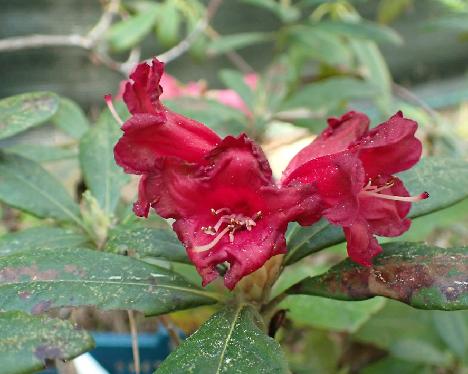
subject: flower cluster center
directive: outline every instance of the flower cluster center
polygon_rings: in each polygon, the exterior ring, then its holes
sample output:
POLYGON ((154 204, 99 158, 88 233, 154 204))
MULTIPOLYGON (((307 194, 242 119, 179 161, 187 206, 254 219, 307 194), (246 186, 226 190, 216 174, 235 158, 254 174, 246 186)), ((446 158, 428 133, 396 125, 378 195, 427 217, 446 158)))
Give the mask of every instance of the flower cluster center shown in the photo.
POLYGON ((261 218, 262 212, 260 211, 256 213, 251 217, 240 214, 233 214, 229 208, 222 208, 217 210, 211 208, 211 212, 214 216, 219 218, 214 226, 204 226, 200 228, 204 233, 215 237, 212 241, 205 245, 198 246, 194 246, 193 250, 196 252, 201 252, 206 251, 212 248, 228 233, 230 243, 234 243, 234 236, 235 232, 244 229, 251 231, 254 226, 256 226, 256 221, 261 218))

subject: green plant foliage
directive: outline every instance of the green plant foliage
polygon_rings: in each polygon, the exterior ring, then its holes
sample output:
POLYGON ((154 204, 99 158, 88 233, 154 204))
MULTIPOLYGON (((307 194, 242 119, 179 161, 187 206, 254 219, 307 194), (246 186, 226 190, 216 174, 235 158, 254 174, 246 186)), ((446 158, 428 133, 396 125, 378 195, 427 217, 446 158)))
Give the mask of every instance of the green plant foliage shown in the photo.
POLYGON ((209 44, 208 49, 208 53, 215 55, 222 54, 227 52, 236 50, 255 44, 272 40, 272 35, 267 33, 255 32, 250 32, 248 33, 241 33, 229 35, 222 36, 216 39, 209 44))
POLYGON ((147 6, 145 12, 141 12, 115 24, 107 31, 107 39, 111 46, 116 51, 124 51, 129 49, 141 42, 146 35, 150 33, 157 20, 161 9, 159 4, 154 3, 147 6))
POLYGON ((0 312, 0 359, 2 373, 17 374, 34 372, 45 367, 45 360, 69 360, 93 348, 94 342, 91 336, 86 332, 77 328, 67 321, 40 316, 32 316, 19 312, 0 312))
POLYGON ((31 128, 42 124, 52 118, 59 108, 59 99, 57 95, 49 92, 34 92, 17 95, 0 100, 0 139, 10 137, 31 128))
POLYGON ((231 89, 237 92, 247 106, 252 110, 255 103, 254 99, 255 97, 254 93, 250 87, 244 82, 244 77, 241 73, 234 70, 229 70, 225 69, 220 71, 220 78, 227 88, 231 89))
POLYGON ((179 35, 181 23, 182 20, 175 1, 167 0, 161 5, 160 10, 158 17, 158 21, 156 24, 156 28, 158 40, 165 46, 170 46, 176 43, 179 38, 179 35))
POLYGON ((280 304, 280 308, 288 310, 288 317, 301 327, 305 325, 332 331, 343 331, 352 333, 356 331, 374 314, 383 307, 385 303, 385 299, 381 298, 356 302, 327 299, 322 297, 306 295, 290 295, 285 301, 280 304))
POLYGON ((168 229, 156 228, 118 226, 110 231, 106 245, 104 249, 107 251, 120 254, 124 254, 128 253, 136 257, 154 257, 176 262, 190 263, 184 248, 173 232, 168 229))
MULTIPOLYGON (((79 157, 85 183, 105 213, 112 215, 118 203, 120 196, 120 190, 130 179, 115 162, 113 152, 113 148, 122 133, 118 125, 109 113, 106 110, 101 116, 95 126, 90 129, 81 139, 80 144, 80 153, 79 157)), ((120 112, 124 111, 119 106, 120 112)))
POLYGON ((252 307, 244 304, 229 306, 214 315, 165 360, 156 372, 157 374, 197 373, 215 374, 220 373, 240 374, 249 373, 255 374, 288 373, 287 365, 280 347, 278 343, 266 335, 262 330, 260 317, 252 307))
POLYGON ((88 120, 80 107, 76 103, 64 97, 60 98, 60 102, 58 110, 52 118, 52 122, 59 128, 72 137, 78 140, 89 128, 89 124, 88 120))
POLYGON ((1 237, 0 238, 0 256, 8 255, 15 252, 26 251, 37 251, 45 249, 58 249, 68 247, 79 247, 88 244, 89 239, 81 234, 76 233, 70 230, 57 227, 36 227, 7 234, 1 237))
POLYGON ((3 150, 8 153, 12 153, 37 162, 41 162, 59 161, 73 158, 77 156, 76 150, 67 148, 57 147, 44 146, 31 144, 16 144, 16 145, 5 148, 3 150))
POLYGON ((456 248, 446 249, 415 243, 391 243, 383 245, 383 252, 374 259, 374 265, 370 267, 364 267, 355 263, 348 259, 333 267, 323 275, 305 279, 288 290, 291 294, 305 294, 322 296, 342 300, 362 300, 380 295, 406 303, 416 308, 448 310, 468 309, 468 293, 466 289, 466 275, 468 271, 468 248, 456 248))
POLYGON ((245 3, 261 7, 269 11, 277 16, 281 20, 284 22, 292 22, 296 20, 300 17, 300 13, 298 9, 288 4, 290 2, 280 2, 273 0, 241 0, 245 3))
POLYGON ((63 248, 50 250, 20 252, 0 258, 0 292, 2 296, 0 303, 0 310, 19 310, 36 314, 56 307, 93 305, 102 309, 134 309, 149 315, 162 314, 173 311, 217 302, 217 296, 191 285, 183 278, 168 270, 133 259, 128 257, 81 248, 63 248))
MULTIPOLYGON (((409 217, 414 218, 434 212, 455 204, 468 196, 468 190, 461 188, 453 188, 452 180, 456 180, 464 185, 468 185, 468 163, 462 160, 432 157, 424 159, 412 169, 399 175, 411 193, 419 193, 426 190, 430 195, 429 199, 413 204, 409 217)), ((288 234, 288 246, 289 250, 286 259, 287 264, 293 263, 310 254, 344 241, 344 236, 340 228, 329 224, 323 219, 314 225, 304 228, 293 224, 288 234)))
POLYGON ((14 155, 0 154, 0 200, 7 204, 37 216, 45 218, 54 218, 58 220, 72 222, 81 225, 79 208, 61 184, 50 174, 39 165, 33 161, 14 155))

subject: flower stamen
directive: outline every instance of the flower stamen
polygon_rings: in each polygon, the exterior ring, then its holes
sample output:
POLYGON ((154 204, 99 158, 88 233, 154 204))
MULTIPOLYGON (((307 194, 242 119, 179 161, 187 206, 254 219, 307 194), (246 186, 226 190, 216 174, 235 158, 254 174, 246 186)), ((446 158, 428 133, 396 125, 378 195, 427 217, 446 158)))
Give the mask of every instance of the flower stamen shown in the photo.
POLYGON ((262 217, 262 212, 260 211, 256 213, 253 217, 247 217, 241 214, 231 214, 231 210, 228 208, 222 208, 217 210, 211 208, 211 213, 215 216, 223 212, 229 213, 220 217, 214 226, 204 226, 200 228, 206 235, 216 235, 216 237, 210 242, 205 245, 198 246, 194 246, 193 249, 196 252, 203 252, 213 248, 228 232, 229 236, 229 242, 234 244, 234 236, 235 232, 241 229, 245 229, 251 231, 254 226, 256 226, 256 221, 262 217), (218 232, 223 224, 227 225, 222 231, 218 232))
POLYGON ((417 202, 428 198, 429 195, 426 191, 416 196, 396 196, 392 195, 382 194, 380 192, 385 190, 394 186, 395 182, 392 180, 380 187, 374 186, 371 185, 371 181, 365 186, 361 192, 361 194, 368 196, 389 200, 408 202, 417 202))
POLYGON ((121 125, 123 125, 123 122, 115 108, 112 101, 112 95, 110 94, 108 94, 104 96, 104 98, 109 109, 114 119, 121 125))

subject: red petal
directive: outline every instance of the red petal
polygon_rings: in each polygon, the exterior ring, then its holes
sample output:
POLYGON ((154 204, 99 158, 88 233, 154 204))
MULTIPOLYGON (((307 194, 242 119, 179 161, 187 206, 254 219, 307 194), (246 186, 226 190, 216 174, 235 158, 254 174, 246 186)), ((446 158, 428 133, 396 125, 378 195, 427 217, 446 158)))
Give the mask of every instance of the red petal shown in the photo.
POLYGON ((310 160, 324 156, 340 152, 348 148, 349 145, 363 136, 367 130, 369 125, 369 119, 365 114, 351 111, 338 118, 329 118, 328 123, 329 127, 325 130, 309 145, 304 148, 294 157, 286 168, 283 175, 283 179, 287 178, 294 170, 310 160))
POLYGON ((364 266, 372 266, 372 258, 379 254, 382 250, 376 239, 372 234, 369 227, 365 221, 360 220, 347 227, 343 228, 347 242, 347 249, 349 257, 355 262, 364 266))
MULTIPOLYGON (((409 212, 411 207, 411 203, 407 202, 398 201, 383 199, 375 197, 367 196, 361 194, 359 199, 360 207, 360 213, 364 219, 368 222, 371 231, 375 234, 380 236, 393 237, 401 235, 409 229, 411 221, 405 218, 409 212)), ((381 186, 390 181, 394 182, 393 186, 380 192, 381 194, 406 197, 410 195, 401 181, 395 177, 380 177, 374 180, 375 186, 381 186)))
POLYGON ((162 110, 161 104, 158 97, 162 94, 162 89, 159 83, 164 70, 164 64, 155 58, 152 61, 151 66, 144 62, 138 65, 134 71, 130 76, 130 80, 126 83, 123 95, 123 99, 127 105, 130 113, 132 114, 143 113, 155 113, 162 110))
POLYGON ((176 157, 189 162, 201 162, 207 153, 215 147, 221 140, 211 129, 196 121, 166 110, 165 114, 137 114, 132 116, 122 127, 124 134, 113 149, 116 162, 125 169, 126 173, 141 174, 151 173, 162 157, 176 157))
POLYGON ((348 151, 338 153, 318 158, 304 164, 289 175, 287 179, 283 181, 284 185, 310 184, 316 187, 321 198, 327 208, 323 213, 331 223, 346 225, 354 222, 358 213, 358 195, 364 184, 365 176, 363 167, 356 154, 348 151))
POLYGON ((360 157, 369 178, 373 178, 378 175, 392 175, 401 171, 408 169, 417 163, 421 156, 422 150, 422 144, 414 135, 417 129, 417 122, 404 118, 400 111, 387 121, 372 129, 368 133, 357 145, 361 150, 360 157))

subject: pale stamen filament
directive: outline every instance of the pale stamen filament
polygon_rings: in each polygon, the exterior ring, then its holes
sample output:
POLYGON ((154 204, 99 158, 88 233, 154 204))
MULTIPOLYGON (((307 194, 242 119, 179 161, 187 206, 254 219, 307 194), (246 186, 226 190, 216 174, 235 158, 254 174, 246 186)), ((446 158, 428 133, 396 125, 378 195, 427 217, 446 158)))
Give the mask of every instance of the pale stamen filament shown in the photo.
POLYGON ((397 196, 378 193, 394 186, 394 181, 387 182, 386 184, 380 187, 372 186, 370 181, 364 188, 361 192, 361 194, 368 196, 389 200, 408 202, 417 202, 428 198, 430 196, 426 191, 416 196, 397 196))
MULTIPOLYGON (((259 211, 252 218, 244 216, 240 214, 227 214, 220 217, 214 226, 201 227, 201 230, 208 235, 217 235, 209 244, 198 246, 194 246, 193 249, 196 252, 201 252, 209 250, 215 246, 228 232, 229 234, 229 242, 234 244, 234 235, 237 230, 244 228, 250 231, 257 225, 255 221, 261 218, 263 212, 259 211), (223 224, 227 225, 222 231, 218 232, 223 224)), ((212 214, 215 216, 222 212, 226 212, 231 213, 231 210, 227 208, 222 208, 217 210, 211 209, 212 214)))
POLYGON ((112 95, 108 94, 104 96, 104 98, 109 109, 114 119, 121 125, 123 124, 123 122, 116 110, 113 104, 112 99, 112 95))

